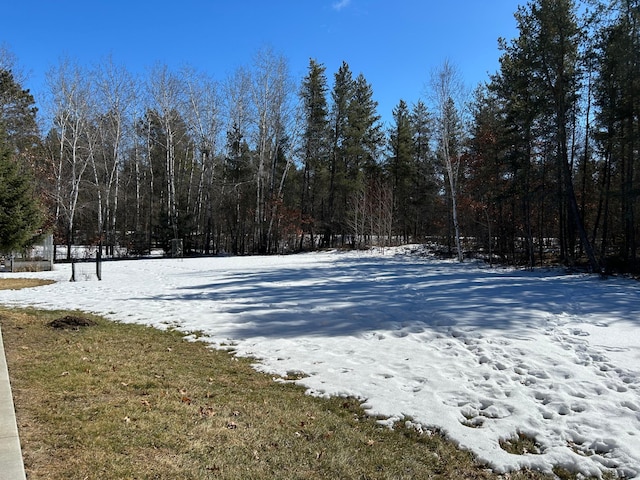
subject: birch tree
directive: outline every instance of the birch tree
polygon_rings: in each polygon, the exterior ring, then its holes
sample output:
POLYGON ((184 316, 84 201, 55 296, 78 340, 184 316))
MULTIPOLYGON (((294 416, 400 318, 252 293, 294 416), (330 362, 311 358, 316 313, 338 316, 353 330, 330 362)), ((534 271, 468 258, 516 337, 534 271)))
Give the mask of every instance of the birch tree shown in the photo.
POLYGON ((438 152, 444 168, 448 183, 451 206, 451 218, 453 225, 458 260, 462 262, 464 258, 461 243, 457 201, 458 176, 461 162, 459 115, 458 111, 464 92, 464 87, 458 71, 449 61, 445 60, 441 66, 432 72, 430 83, 438 148, 438 152))
POLYGON ((194 164, 190 172, 198 173, 194 188, 194 199, 187 204, 193 204, 193 214, 199 233, 204 235, 203 244, 205 253, 209 253, 211 245, 212 231, 214 221, 213 212, 213 203, 220 201, 214 197, 213 183, 216 176, 216 165, 215 161, 221 129, 221 108, 217 85, 212 80, 190 69, 185 69, 182 74, 186 90, 188 105, 186 117, 192 137, 195 142, 193 157, 194 164))
POLYGON ((248 142, 251 126, 250 122, 252 106, 250 96, 250 73, 244 68, 239 68, 227 78, 223 85, 224 100, 223 110, 226 115, 225 124, 226 133, 225 162, 220 195, 223 206, 222 214, 230 236, 230 247, 234 254, 246 252, 246 239, 250 221, 248 213, 254 198, 250 191, 251 186, 255 183, 253 179, 252 164, 253 158, 248 142))
POLYGON ((56 185, 54 191, 56 207, 56 221, 63 220, 67 245, 67 257, 71 259, 71 247, 75 240, 74 231, 81 185, 86 170, 90 163, 96 140, 95 131, 91 127, 90 115, 94 107, 90 103, 92 97, 86 73, 77 65, 67 60, 48 73, 49 88, 52 93, 51 112, 57 135, 58 150, 54 165, 55 181, 56 185))
POLYGON ((255 178, 256 182, 256 200, 255 221, 258 252, 270 251, 272 219, 275 215, 278 202, 270 203, 279 191, 288 170, 287 160, 282 155, 286 140, 286 126, 290 112, 289 98, 292 88, 286 60, 269 49, 263 49, 256 54, 253 76, 251 84, 251 97, 254 107, 256 128, 255 133, 255 141, 257 161, 255 178))
POLYGON ((92 76, 95 80, 95 93, 100 115, 98 126, 98 131, 102 150, 99 157, 92 162, 98 202, 98 233, 101 243, 106 233, 108 246, 113 248, 117 223, 120 176, 123 160, 123 149, 126 135, 131 128, 131 118, 136 99, 135 85, 132 77, 124 67, 116 65, 110 57, 105 62, 101 63, 92 76))
POLYGON ((183 86, 178 76, 171 72, 166 65, 157 65, 152 72, 148 84, 148 93, 153 109, 156 113, 162 133, 161 145, 164 151, 164 168, 165 182, 167 226, 174 239, 178 239, 178 231, 179 211, 177 205, 177 165, 176 148, 181 133, 177 126, 180 120, 180 112, 184 105, 183 86))

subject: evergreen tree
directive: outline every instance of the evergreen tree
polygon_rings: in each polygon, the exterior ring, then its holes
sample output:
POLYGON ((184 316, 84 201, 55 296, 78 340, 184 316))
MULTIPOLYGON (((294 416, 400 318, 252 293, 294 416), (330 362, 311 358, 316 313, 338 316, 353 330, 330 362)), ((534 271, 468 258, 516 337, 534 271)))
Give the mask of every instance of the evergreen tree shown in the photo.
POLYGON ((330 131, 329 184, 327 215, 328 220, 325 226, 325 230, 322 242, 323 246, 332 245, 336 234, 343 234, 346 219, 347 205, 349 193, 346 172, 346 143, 348 119, 348 109, 354 93, 354 82, 351 71, 347 63, 343 62, 334 76, 334 84, 331 92, 330 131))
POLYGON ((465 190, 470 204, 471 224, 480 230, 473 235, 479 240, 479 246, 488 252, 490 263, 494 253, 500 254, 509 251, 507 237, 513 240, 514 235, 508 235, 513 229, 513 219, 510 218, 508 204, 514 197, 507 192, 513 187, 510 183, 511 176, 506 168, 507 133, 509 130, 504 119, 505 110, 496 93, 484 85, 476 91, 474 100, 471 105, 472 111, 471 137, 469 143, 468 178, 465 179, 465 190))
POLYGON ((420 100, 414 104, 410 114, 410 118, 413 144, 412 151, 415 158, 415 162, 419 164, 431 163, 432 152, 430 147, 432 139, 433 121, 425 103, 420 100))
POLYGON ((426 235, 433 235, 438 227, 438 223, 441 216, 435 209, 439 203, 438 194, 440 187, 440 180, 435 170, 434 157, 431 146, 433 134, 433 119, 424 102, 420 100, 413 105, 410 115, 412 142, 413 163, 416 169, 416 174, 412 181, 412 190, 411 197, 415 205, 414 230, 413 235, 417 238, 419 234, 426 235))
MULTIPOLYGON (((492 86, 505 107, 506 125, 511 125, 510 135, 512 147, 505 157, 510 169, 509 173, 521 190, 515 192, 520 199, 519 204, 513 204, 514 217, 523 218, 522 231, 513 237, 525 237, 528 264, 533 265, 534 240, 533 220, 536 206, 533 201, 534 191, 547 188, 546 170, 553 171, 556 193, 555 216, 558 220, 558 236, 563 261, 573 262, 576 251, 576 232, 593 271, 600 269, 585 228, 578 206, 574 186, 575 148, 572 148, 574 127, 578 113, 580 71, 579 62, 580 31, 577 24, 573 0, 533 0, 524 7, 520 7, 515 15, 520 35, 509 44, 501 43, 505 53, 502 57, 500 74, 492 79, 492 86), (542 165, 541 176, 535 169, 542 165)), ((544 212, 545 205, 538 203, 538 212, 544 212)), ((540 238, 548 236, 539 231, 540 238)))
POLYGON ((35 100, 28 90, 24 90, 15 79, 11 71, 0 68, 0 251, 8 252, 26 247, 42 224, 41 212, 33 188, 33 180, 31 173, 35 163, 40 142, 36 119, 35 100))
POLYGON ((413 136, 410 111, 405 101, 401 100, 392 112, 394 124, 389 133, 389 142, 390 156, 387 161, 386 168, 393 190, 393 207, 396 230, 406 243, 414 230, 411 225, 412 221, 415 217, 415 205, 412 195, 412 185, 417 173, 413 152, 413 136))
POLYGON ((36 119, 36 113, 35 100, 28 90, 23 89, 16 81, 11 71, 0 68, 0 125, 4 128, 7 139, 12 149, 19 153, 24 154, 39 144, 39 134, 36 119))
POLYGON ((232 253, 236 255, 245 253, 247 248, 246 241, 246 235, 249 230, 250 210, 253 206, 253 198, 251 190, 253 174, 251 166, 251 155, 250 148, 245 139, 238 124, 234 122, 227 134, 226 153, 222 178, 224 183, 222 195, 222 203, 220 213, 223 218, 218 218, 218 222, 224 226, 229 235, 228 245, 232 253))
MULTIPOLYGON (((328 89, 324 66, 311 59, 307 76, 303 80, 300 95, 302 103, 303 128, 301 153, 303 165, 302 183, 300 204, 301 226, 309 228, 311 247, 314 248, 314 227, 313 220, 318 219, 321 225, 325 225, 328 219, 327 213, 323 207, 325 198, 328 192, 327 184, 329 167, 328 163, 329 153, 329 125, 327 99, 327 93, 328 89)), ((302 248, 304 240, 304 234, 300 240, 300 248, 302 248)))
MULTIPOLYGON (((553 129, 548 127, 550 121, 548 109, 541 100, 548 97, 545 86, 536 79, 535 66, 531 61, 531 42, 528 36, 523 34, 508 45, 503 40, 501 47, 505 52, 500 59, 500 73, 492 77, 487 95, 477 107, 477 112, 486 118, 474 118, 481 133, 489 122, 502 125, 496 133, 495 145, 491 146, 484 142, 484 147, 498 149, 499 155, 495 168, 499 177, 508 181, 499 181, 496 185, 496 198, 499 204, 499 222, 497 232, 499 250, 503 257, 519 263, 516 253, 524 249, 524 261, 532 268, 534 264, 534 207, 532 203, 533 192, 540 187, 535 179, 536 156, 546 157, 539 147, 553 141, 546 138, 553 129), (524 239, 524 246, 520 247, 520 239, 524 239), (487 117, 492 111, 494 118, 487 117), (491 100, 491 95, 496 95, 495 99, 491 100)), ((560 204, 552 206, 560 211, 558 215, 561 225, 566 224, 566 214, 561 192, 555 196, 560 204)), ((530 31, 531 25, 524 26, 521 20, 522 31, 530 31)), ((538 212, 543 216, 545 209, 538 205, 538 212)), ((515 16, 523 20, 523 9, 515 16)), ((557 233, 549 231, 546 235, 551 236, 557 233)), ((544 229, 544 223, 540 221, 540 227, 544 229)), ((565 242, 561 242, 563 252, 565 242)))
POLYGON ((41 225, 41 217, 39 208, 33 192, 31 179, 24 169, 20 168, 12 151, 12 145, 8 140, 3 128, 0 128, 0 251, 7 253, 27 247, 34 238, 41 225))
POLYGON ((614 9, 613 21, 602 29, 599 50, 599 73, 596 85, 595 99, 598 108, 597 121, 599 127, 597 137, 603 156, 600 179, 602 193, 598 213, 602 226, 600 253, 602 257, 606 255, 614 237, 620 238, 617 254, 625 266, 632 267, 636 265, 638 244, 635 221, 639 198, 638 193, 638 172, 640 132, 640 4, 637 0, 618 0, 611 2, 614 9))
MULTIPOLYGON (((578 207, 573 181, 572 160, 570 156, 569 137, 570 123, 577 107, 579 78, 578 63, 578 51, 580 32, 577 24, 574 1, 570 0, 539 0, 530 6, 529 12, 525 12, 520 22, 521 34, 528 35, 533 47, 536 77, 545 87, 550 99, 549 107, 555 129, 556 163, 564 192, 570 225, 574 227, 578 234, 593 271, 600 271, 600 266, 587 235, 578 207), (529 21, 534 28, 529 32, 529 21)), ((565 237, 568 242, 567 254, 574 255, 572 230, 567 229, 565 237)))
POLYGON ((358 187, 363 179, 362 175, 371 175, 377 173, 378 167, 378 158, 384 138, 380 121, 380 117, 377 113, 377 103, 373 98, 372 86, 367 82, 363 74, 359 74, 354 83, 353 96, 350 101, 347 111, 346 142, 347 172, 350 182, 354 182, 353 186, 358 187))
MULTIPOLYGON (((386 210, 391 207, 390 195, 380 177, 382 173, 379 157, 381 149, 384 143, 384 136, 380 122, 380 117, 377 113, 377 102, 373 100, 373 93, 371 85, 367 82, 363 74, 359 74, 354 83, 353 95, 347 109, 347 120, 344 152, 346 180, 346 197, 347 206, 345 218, 342 223, 343 227, 342 234, 353 233, 353 229, 348 226, 353 223, 354 208, 361 210, 363 205, 354 206, 354 197, 369 198, 368 206, 370 222, 373 222, 372 208, 378 210, 382 209, 386 210)), ((374 230, 378 236, 389 233, 388 223, 388 216, 376 214, 376 218, 380 219, 384 216, 384 227, 379 224, 375 226, 371 225, 371 234, 374 230)))

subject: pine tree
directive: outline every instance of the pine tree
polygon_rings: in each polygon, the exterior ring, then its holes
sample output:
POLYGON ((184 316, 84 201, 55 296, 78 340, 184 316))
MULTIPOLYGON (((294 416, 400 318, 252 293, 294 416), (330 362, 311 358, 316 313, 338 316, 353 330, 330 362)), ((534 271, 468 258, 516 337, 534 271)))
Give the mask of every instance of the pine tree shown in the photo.
POLYGON ((41 217, 39 208, 33 192, 31 179, 24 169, 20 168, 12 151, 12 146, 2 128, 0 128, 0 251, 7 253, 27 247, 34 238, 41 224, 41 217))
MULTIPOLYGON (((366 207, 370 210, 369 215, 371 235, 375 231, 378 237, 389 232, 387 226, 389 222, 385 219, 383 228, 379 223, 373 227, 374 217, 371 210, 375 209, 378 213, 380 209, 387 210, 391 204, 389 195, 381 179, 382 170, 379 161, 380 152, 384 142, 384 136, 380 122, 380 117, 377 113, 377 103, 373 98, 373 91, 371 86, 366 80, 363 74, 359 74, 354 83, 353 95, 347 109, 347 120, 345 142, 345 154, 346 192, 347 205, 345 221, 342 222, 344 235, 354 231, 347 226, 353 223, 354 209, 362 209, 362 205, 354 206, 354 197, 364 197, 370 199, 366 207)), ((378 220, 388 216, 377 213, 374 215, 378 220)))
POLYGON ((19 85, 10 70, 0 69, 0 251, 8 252, 26 247, 34 237, 42 223, 41 213, 33 189, 33 180, 30 173, 34 165, 39 142, 35 102, 33 96, 19 85))
POLYGON ((347 110, 346 142, 347 174, 351 182, 356 182, 356 188, 362 179, 362 175, 376 173, 378 168, 378 158, 384 138, 380 121, 380 117, 377 113, 377 103, 373 98, 372 86, 367 82, 363 74, 359 74, 354 83, 353 97, 352 97, 347 110))
POLYGON ((389 133, 389 142, 390 156, 386 164, 386 171, 390 178, 393 191, 394 209, 394 216, 397 232, 402 235, 404 241, 407 242, 413 230, 411 223, 415 216, 415 204, 413 200, 412 184, 417 173, 413 152, 413 135, 409 108, 404 100, 401 100, 392 112, 394 124, 389 133))
POLYGON ((477 88, 472 106, 471 138, 469 144, 468 178, 465 179, 465 189, 470 201, 473 224, 484 230, 474 235, 488 254, 491 263, 494 253, 502 254, 508 250, 505 246, 507 242, 507 231, 513 228, 512 222, 508 221, 506 205, 510 196, 508 192, 510 175, 505 169, 505 145, 509 144, 505 140, 508 130, 504 121, 504 108, 494 91, 485 86, 477 88), (498 252, 493 246, 497 238, 498 252))
POLYGON ((410 118, 413 142, 412 151, 414 155, 416 163, 421 164, 430 162, 432 156, 431 147, 433 124, 433 120, 429 112, 425 103, 420 100, 414 104, 410 114, 410 118))
POLYGON ((602 226, 600 254, 604 257, 614 236, 620 238, 618 254, 622 263, 632 268, 637 261, 638 242, 635 221, 638 204, 638 163, 640 159, 638 152, 640 132, 640 4, 637 0, 619 0, 610 3, 615 7, 613 21, 602 29, 599 50, 599 74, 596 83, 595 99, 598 109, 597 119, 599 133, 596 138, 604 154, 601 171, 601 199, 598 213, 602 226))
MULTIPOLYGON (((578 234, 592 270, 599 272, 601 268, 586 233, 585 227, 579 211, 573 182, 572 161, 569 150, 570 123, 577 107, 579 79, 578 63, 578 49, 580 38, 580 31, 577 24, 575 6, 573 0, 539 0, 531 5, 529 12, 525 12, 521 26, 521 34, 528 35, 533 48, 536 76, 545 88, 550 97, 550 112, 554 122, 556 146, 556 162, 562 181, 569 219, 578 234), (532 22, 534 29, 530 31, 524 30, 528 22, 532 22)), ((572 243, 569 243, 569 253, 573 255, 572 243)), ((568 240, 572 239, 571 232, 567 233, 568 240)))
POLYGON ((6 140, 16 152, 25 153, 39 143, 39 134, 36 119, 37 110, 34 98, 29 91, 22 88, 16 81, 11 71, 0 68, 0 122, 5 130, 6 140))
POLYGON ((433 119, 425 103, 420 100, 413 105, 410 116, 412 135, 412 141, 413 163, 416 169, 416 174, 413 179, 411 197, 415 205, 414 231, 413 235, 417 238, 418 234, 430 235, 435 232, 439 215, 435 212, 435 208, 438 203, 438 192, 440 188, 440 179, 435 170, 434 157, 431 145, 433 138, 433 119))
MULTIPOLYGON (((328 215, 324 208, 325 199, 328 195, 328 187, 327 182, 329 166, 329 125, 327 99, 327 83, 324 66, 311 59, 307 76, 303 80, 300 95, 302 103, 303 128, 301 153, 303 164, 302 183, 300 205, 301 216, 300 220, 303 227, 308 225, 312 249, 314 245, 314 232, 312 219, 318 219, 321 225, 325 225, 328 219, 328 215)), ((304 240, 304 234, 300 240, 300 248, 302 248, 304 240)))
MULTIPOLYGON (((501 59, 501 72, 491 82, 505 108, 504 114, 512 128, 510 132, 513 147, 506 158, 510 164, 510 173, 521 190, 516 192, 522 203, 519 209, 514 203, 514 215, 523 219, 522 231, 518 236, 526 238, 526 248, 529 265, 533 265, 534 235, 532 222, 533 212, 532 193, 544 186, 535 184, 535 165, 542 163, 543 169, 554 171, 557 203, 555 207, 562 258, 570 263, 574 260, 576 232, 593 271, 599 271, 600 267, 589 239, 578 207, 573 178, 574 150, 570 144, 578 108, 580 72, 578 68, 580 37, 573 0, 533 0, 524 7, 520 7, 515 15, 520 35, 508 45, 504 41, 502 46, 505 53, 501 59)), ((537 209, 542 212, 546 206, 539 204, 537 209)))
POLYGON ((327 220, 322 242, 324 246, 332 245, 336 234, 343 234, 346 217, 348 197, 349 193, 346 174, 346 143, 348 119, 348 109, 354 93, 354 82, 351 71, 347 63, 343 62, 334 76, 334 84, 331 93, 330 129, 329 188, 327 203, 327 220))
MULTIPOLYGON (((537 78, 534 65, 531 61, 532 55, 529 51, 531 43, 527 35, 522 34, 509 45, 502 41, 503 54, 500 60, 500 73, 492 77, 488 95, 496 95, 493 108, 494 122, 499 122, 502 127, 496 134, 499 161, 496 167, 498 179, 507 179, 496 184, 496 194, 500 207, 497 235, 500 253, 514 262, 520 262, 516 257, 520 239, 524 239, 524 255, 529 268, 535 264, 533 235, 534 207, 532 203, 532 191, 543 188, 536 183, 534 167, 537 155, 546 158, 544 153, 536 150, 536 145, 554 142, 547 139, 550 121, 548 107, 540 100, 547 98, 546 88, 537 78)), ((561 226, 565 224, 566 211, 561 192, 556 195, 559 205, 554 206, 560 211, 557 215, 561 226)), ((524 21, 524 12, 522 8, 516 16, 521 19, 521 28, 523 32, 533 28, 524 21)), ((538 205, 538 211, 542 216, 546 209, 538 205)), ((564 228, 560 228, 560 239, 564 238, 564 228)), ((481 109, 478 113, 488 114, 487 109, 481 109)), ((566 242, 560 241, 564 253, 566 242)), ((485 118, 484 123, 492 120, 485 118)), ((562 186, 555 186, 561 191, 562 186)), ((490 101, 488 96, 484 101, 490 101)), ((482 119, 476 118, 476 123, 482 119)))
POLYGON ((246 242, 246 234, 249 229, 248 223, 249 211, 253 206, 251 190, 252 181, 251 154, 249 146, 244 138, 240 128, 235 121, 227 132, 226 153, 222 177, 225 187, 223 187, 219 221, 224 223, 227 227, 230 238, 229 245, 231 252, 235 255, 245 253, 247 247, 246 242))

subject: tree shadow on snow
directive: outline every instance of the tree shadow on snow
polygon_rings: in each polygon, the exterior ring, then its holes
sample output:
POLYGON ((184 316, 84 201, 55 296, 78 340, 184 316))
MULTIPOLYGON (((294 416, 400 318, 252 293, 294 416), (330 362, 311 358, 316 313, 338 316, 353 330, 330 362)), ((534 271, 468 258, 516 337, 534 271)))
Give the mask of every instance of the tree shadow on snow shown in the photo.
POLYGON ((596 276, 566 275, 562 271, 532 272, 481 268, 471 265, 398 256, 373 258, 344 257, 334 263, 278 269, 237 272, 206 271, 206 282, 177 289, 175 293, 154 297, 158 300, 184 302, 185 312, 190 310, 189 302, 205 302, 212 305, 211 316, 220 313, 233 315, 233 338, 265 337, 284 338, 305 335, 332 336, 348 336, 370 331, 426 330, 453 331, 509 330, 510 335, 522 335, 563 318, 592 322, 627 320, 640 323, 640 289, 636 283, 619 279, 601 280, 596 276))

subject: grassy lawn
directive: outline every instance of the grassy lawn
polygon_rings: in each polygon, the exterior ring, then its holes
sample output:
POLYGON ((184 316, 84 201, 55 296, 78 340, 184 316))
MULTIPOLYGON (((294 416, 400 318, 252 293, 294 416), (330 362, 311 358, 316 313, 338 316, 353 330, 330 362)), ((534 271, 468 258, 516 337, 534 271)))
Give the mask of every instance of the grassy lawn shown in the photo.
MULTIPOLYGON (((136 325, 122 324, 77 312, 53 312, 0 308, 0 317, 26 471, 29 479, 315 479, 412 479, 421 478, 480 479, 498 478, 465 452, 459 450, 436 433, 422 434, 399 423, 394 431, 382 427, 364 413, 357 400, 346 398, 319 399, 304 394, 304 390, 289 382, 274 382, 272 377, 253 370, 250 360, 207 347, 204 343, 186 341, 180 333, 136 325), (50 322, 71 315, 71 328, 55 328, 50 322), (82 318, 91 321, 89 326, 76 326, 82 318)), ((534 479, 549 478, 533 471, 508 475, 509 479, 534 479)))

